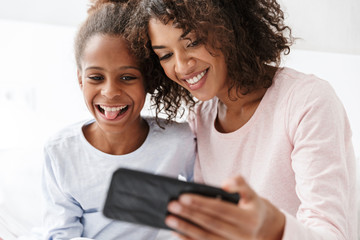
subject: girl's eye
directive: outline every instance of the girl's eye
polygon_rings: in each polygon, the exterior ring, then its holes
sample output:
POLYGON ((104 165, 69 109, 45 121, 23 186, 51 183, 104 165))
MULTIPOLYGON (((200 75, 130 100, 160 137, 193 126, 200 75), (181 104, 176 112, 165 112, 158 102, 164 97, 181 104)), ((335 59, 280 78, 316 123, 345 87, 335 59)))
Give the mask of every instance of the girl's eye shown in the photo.
POLYGON ((89 76, 88 78, 95 81, 99 81, 104 80, 104 77, 102 76, 89 76))
POLYGON ((128 81, 130 81, 136 79, 137 79, 137 77, 129 76, 123 76, 122 75, 121 80, 128 81))
POLYGON ((168 54, 167 54, 163 56, 159 57, 159 59, 160 61, 165 60, 169 58, 174 54, 170 53, 168 54))

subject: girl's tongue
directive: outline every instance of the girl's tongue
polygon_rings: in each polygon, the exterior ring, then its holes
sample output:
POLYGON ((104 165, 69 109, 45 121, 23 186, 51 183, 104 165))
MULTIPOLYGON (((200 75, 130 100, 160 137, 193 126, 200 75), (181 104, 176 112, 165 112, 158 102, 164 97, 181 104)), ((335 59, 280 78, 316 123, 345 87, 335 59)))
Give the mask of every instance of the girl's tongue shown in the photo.
POLYGON ((117 110, 119 111, 104 111, 104 113, 107 119, 113 120, 114 119, 117 117, 121 110, 117 110))

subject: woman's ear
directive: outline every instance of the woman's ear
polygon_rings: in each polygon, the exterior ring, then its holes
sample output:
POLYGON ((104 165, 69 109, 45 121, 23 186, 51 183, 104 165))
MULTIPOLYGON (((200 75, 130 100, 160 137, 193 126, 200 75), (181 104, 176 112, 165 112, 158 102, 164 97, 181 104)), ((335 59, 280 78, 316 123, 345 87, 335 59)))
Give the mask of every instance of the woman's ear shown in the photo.
POLYGON ((81 71, 80 69, 77 69, 77 76, 79 85, 82 91, 83 85, 81 71))

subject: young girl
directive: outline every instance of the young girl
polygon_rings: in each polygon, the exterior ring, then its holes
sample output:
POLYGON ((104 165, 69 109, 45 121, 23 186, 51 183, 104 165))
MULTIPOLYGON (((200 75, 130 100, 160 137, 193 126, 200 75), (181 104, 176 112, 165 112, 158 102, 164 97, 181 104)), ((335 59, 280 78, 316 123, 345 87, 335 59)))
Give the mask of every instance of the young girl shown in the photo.
POLYGON ((182 239, 308 239, 356 239, 356 213, 355 160, 351 139, 351 130, 344 108, 328 83, 312 75, 306 75, 292 69, 279 67, 281 54, 288 51, 292 41, 290 31, 283 23, 283 13, 275 0, 241 0, 237 1, 219 0, 178 1, 162 0, 142 0, 136 13, 132 17, 130 31, 132 46, 140 57, 144 52, 151 56, 158 56, 153 60, 158 68, 156 99, 159 106, 163 104, 168 106, 169 119, 175 116, 182 100, 193 106, 196 99, 200 100, 191 113, 188 120, 197 138, 197 160, 195 164, 195 180, 213 185, 222 185, 224 189, 242 195, 238 205, 191 194, 183 194, 178 201, 171 202, 167 208, 170 212, 183 217, 168 216, 167 225, 183 233, 182 239), (193 221, 194 225, 183 219, 193 221))
POLYGON ((180 174, 191 181, 195 157, 195 146, 194 137, 187 124, 173 123, 166 124, 158 118, 158 121, 164 129, 158 126, 155 119, 141 117, 140 113, 145 101, 146 93, 154 91, 151 87, 151 69, 145 60, 136 59, 129 50, 127 41, 123 36, 124 29, 131 12, 132 6, 116 3, 97 3, 91 8, 88 18, 80 28, 76 38, 75 49, 79 84, 84 96, 85 102, 94 119, 69 126, 50 139, 45 147, 45 161, 43 181, 43 189, 47 204, 44 221, 47 232, 46 239, 69 239, 77 237, 85 237, 93 239, 154 239, 157 233, 155 229, 108 219, 102 215, 102 209, 112 174, 119 167, 130 168, 176 177, 180 174), (149 69, 146 73, 145 68, 149 69))

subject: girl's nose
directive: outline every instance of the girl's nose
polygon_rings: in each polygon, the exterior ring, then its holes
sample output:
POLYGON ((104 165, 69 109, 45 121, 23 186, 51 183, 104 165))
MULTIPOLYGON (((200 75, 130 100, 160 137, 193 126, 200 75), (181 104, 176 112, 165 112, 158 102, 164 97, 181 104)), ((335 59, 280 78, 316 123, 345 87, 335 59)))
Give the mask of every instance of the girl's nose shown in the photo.
POLYGON ((118 85, 115 80, 110 80, 106 81, 102 88, 101 93, 101 94, 109 99, 112 99, 116 97, 121 95, 122 91, 122 90, 118 85))
POLYGON ((193 57, 188 55, 187 53, 178 53, 175 58, 175 72, 180 75, 186 75, 191 73, 194 71, 195 61, 193 57))

